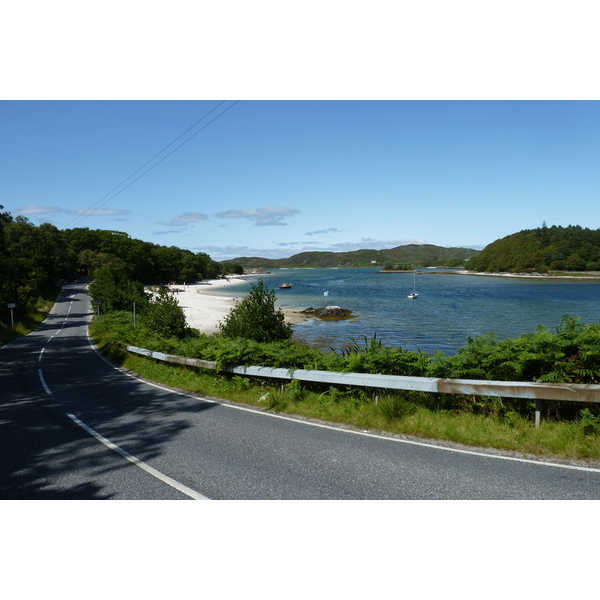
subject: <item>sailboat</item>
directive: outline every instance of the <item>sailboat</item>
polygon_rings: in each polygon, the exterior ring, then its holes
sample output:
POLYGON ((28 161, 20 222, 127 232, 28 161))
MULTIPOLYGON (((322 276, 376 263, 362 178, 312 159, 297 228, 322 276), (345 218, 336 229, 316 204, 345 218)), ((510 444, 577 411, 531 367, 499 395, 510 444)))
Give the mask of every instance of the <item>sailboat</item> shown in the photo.
POLYGON ((415 299, 418 297, 418 293, 416 291, 416 270, 413 270, 413 292, 409 294, 408 294, 407 298, 411 299, 415 299))

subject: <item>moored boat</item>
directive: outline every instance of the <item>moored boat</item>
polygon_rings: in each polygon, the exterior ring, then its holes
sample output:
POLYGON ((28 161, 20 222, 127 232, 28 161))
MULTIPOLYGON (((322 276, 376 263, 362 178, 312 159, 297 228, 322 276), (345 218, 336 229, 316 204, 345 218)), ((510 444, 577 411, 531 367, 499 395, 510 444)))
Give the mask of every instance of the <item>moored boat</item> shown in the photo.
POLYGON ((408 294, 407 298, 410 299, 415 299, 418 297, 418 293, 416 291, 416 270, 413 270, 413 292, 409 294, 408 294))

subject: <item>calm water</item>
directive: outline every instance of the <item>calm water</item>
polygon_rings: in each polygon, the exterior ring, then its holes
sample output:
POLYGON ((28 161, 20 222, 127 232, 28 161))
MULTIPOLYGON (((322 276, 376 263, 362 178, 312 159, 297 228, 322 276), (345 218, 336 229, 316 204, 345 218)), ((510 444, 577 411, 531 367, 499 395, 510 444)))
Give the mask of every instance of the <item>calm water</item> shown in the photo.
MULTIPOLYGON (((600 315, 600 281, 538 280, 462 275, 426 268, 416 273, 382 274, 370 269, 280 269, 262 277, 267 286, 277 290, 277 305, 283 308, 299 309, 335 305, 352 310, 355 318, 343 321, 324 321, 315 318, 293 327, 296 339, 311 346, 341 348, 350 344, 350 338, 364 343, 362 336, 370 338, 375 334, 389 346, 401 346, 411 350, 419 349, 429 353, 438 349, 450 355, 463 345, 468 335, 478 335, 493 330, 499 338, 512 337, 532 331, 541 323, 554 331, 564 313, 577 316, 587 323, 598 322, 600 315), (413 279, 419 294, 418 299, 410 300, 406 296, 413 290, 413 279), (289 282, 294 286, 288 290, 277 289, 282 282, 289 282)), ((249 289, 249 282, 222 290, 224 294, 243 296, 249 289)))

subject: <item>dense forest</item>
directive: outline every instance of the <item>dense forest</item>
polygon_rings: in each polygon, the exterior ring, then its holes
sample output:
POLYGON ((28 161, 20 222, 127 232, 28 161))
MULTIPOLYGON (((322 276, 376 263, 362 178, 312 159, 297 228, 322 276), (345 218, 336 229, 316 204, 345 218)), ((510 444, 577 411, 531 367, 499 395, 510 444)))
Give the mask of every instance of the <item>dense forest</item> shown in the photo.
POLYGON ((303 252, 284 259, 269 259, 258 257, 237 257, 232 261, 246 268, 296 268, 300 267, 313 268, 352 267, 356 268, 373 267, 381 268, 388 265, 407 264, 423 267, 434 266, 457 267, 464 266, 466 260, 479 254, 480 251, 467 248, 448 248, 427 244, 410 244, 389 249, 379 250, 367 249, 345 252, 335 252, 319 251, 303 252))
POLYGON ((479 255, 470 259, 466 265, 468 270, 479 272, 529 272, 548 273, 552 271, 600 271, 600 229, 594 230, 577 226, 562 227, 558 226, 547 227, 544 223, 542 227, 531 230, 524 230, 495 241, 487 246, 479 255))
POLYGON ((174 281, 183 282, 219 276, 236 265, 225 266, 213 260, 205 253, 158 245, 131 238, 128 234, 116 231, 79 228, 60 230, 52 224, 46 223, 36 226, 23 216, 14 217, 0 205, 0 328, 5 326, 9 318, 8 303, 17 304, 19 313, 27 311, 40 297, 49 298, 55 293, 60 282, 84 275, 95 278, 104 266, 116 267, 130 279, 146 284, 174 281))

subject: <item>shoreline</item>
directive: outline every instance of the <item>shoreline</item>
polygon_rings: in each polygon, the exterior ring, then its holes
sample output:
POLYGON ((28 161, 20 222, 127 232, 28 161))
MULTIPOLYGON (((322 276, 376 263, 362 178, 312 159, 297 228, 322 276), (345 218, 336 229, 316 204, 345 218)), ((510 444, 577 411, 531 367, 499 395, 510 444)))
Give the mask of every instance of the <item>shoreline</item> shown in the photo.
MULTIPOLYGON (((237 276, 224 279, 213 279, 202 282, 198 282, 191 284, 168 286, 179 304, 183 308, 188 326, 208 335, 219 333, 219 322, 223 321, 238 301, 237 297, 214 292, 215 287, 221 289, 232 286, 247 278, 247 276, 237 276)), ((295 310, 282 308, 285 319, 288 324, 292 325, 306 321, 307 317, 295 310)))

